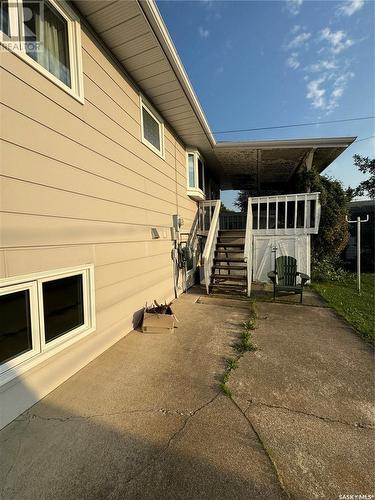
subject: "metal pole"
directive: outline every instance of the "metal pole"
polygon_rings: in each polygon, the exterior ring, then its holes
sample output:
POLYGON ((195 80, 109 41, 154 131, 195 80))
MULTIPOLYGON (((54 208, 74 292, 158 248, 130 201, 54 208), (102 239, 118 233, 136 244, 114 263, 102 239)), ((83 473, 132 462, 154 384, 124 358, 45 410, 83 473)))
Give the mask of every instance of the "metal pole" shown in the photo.
POLYGON ((360 294, 361 288, 361 260, 360 262, 361 254, 361 223, 366 223, 369 219, 369 215, 367 214, 365 219, 361 220, 360 216, 357 217, 357 219, 352 221, 348 219, 347 215, 345 220, 349 223, 356 223, 357 225, 357 289, 359 294, 360 294))
POLYGON ((361 249, 361 220, 359 216, 357 218, 357 286, 358 292, 360 295, 361 287, 361 276, 360 267, 361 261, 360 263, 361 249))

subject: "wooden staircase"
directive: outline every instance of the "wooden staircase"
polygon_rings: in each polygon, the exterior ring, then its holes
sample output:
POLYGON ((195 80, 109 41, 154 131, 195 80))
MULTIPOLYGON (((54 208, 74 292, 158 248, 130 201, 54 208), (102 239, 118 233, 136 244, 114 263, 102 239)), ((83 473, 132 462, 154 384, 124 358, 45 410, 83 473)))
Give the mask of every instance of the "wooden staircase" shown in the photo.
POLYGON ((246 293, 247 287, 247 266, 244 260, 245 230, 219 230, 216 247, 210 283, 210 293, 246 293))

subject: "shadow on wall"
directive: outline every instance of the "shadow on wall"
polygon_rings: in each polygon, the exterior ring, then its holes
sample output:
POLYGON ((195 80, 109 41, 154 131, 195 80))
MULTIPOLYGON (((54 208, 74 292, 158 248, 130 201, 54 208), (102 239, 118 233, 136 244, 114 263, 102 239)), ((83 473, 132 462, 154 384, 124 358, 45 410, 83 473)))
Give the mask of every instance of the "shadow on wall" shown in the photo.
POLYGON ((134 312, 132 322, 133 330, 138 330, 141 325, 141 324, 143 317, 144 308, 143 308, 134 312))

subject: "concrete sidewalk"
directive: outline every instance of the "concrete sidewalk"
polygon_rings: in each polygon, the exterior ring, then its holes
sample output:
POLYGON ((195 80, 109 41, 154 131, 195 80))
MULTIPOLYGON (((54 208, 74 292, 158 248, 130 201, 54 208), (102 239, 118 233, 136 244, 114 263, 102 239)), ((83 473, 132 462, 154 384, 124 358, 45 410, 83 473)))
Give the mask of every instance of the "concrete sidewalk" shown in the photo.
POLYGON ((0 498, 5 499, 133 499, 261 498, 283 498, 283 491, 274 468, 247 419, 231 400, 219 393, 218 385, 225 363, 242 322, 249 317, 248 302, 242 302, 236 307, 197 304, 198 294, 183 295, 172 307, 181 322, 173 335, 154 335, 137 332, 131 333, 0 432, 0 498))
POLYGON ((375 495, 375 464, 374 365, 373 350, 360 339, 349 325, 339 319, 333 311, 327 308, 267 303, 257 303, 258 319, 254 337, 259 349, 255 352, 245 354, 229 384, 237 403, 248 417, 277 470, 284 487, 293 498, 337 498, 341 495, 360 494, 375 495))
POLYGON ((174 310, 180 320, 179 326, 172 335, 147 335, 134 331, 0 432, 0 499, 160 499, 304 498, 337 498, 338 494, 375 493, 370 475, 373 470, 372 353, 330 310, 317 307, 264 303, 258 303, 258 327, 254 334, 260 350, 245 355, 229 381, 235 397, 233 401, 219 393, 218 386, 225 367, 225 358, 233 355, 232 345, 238 337, 242 322, 249 317, 248 301, 205 296, 198 302, 200 289, 175 300, 174 310))

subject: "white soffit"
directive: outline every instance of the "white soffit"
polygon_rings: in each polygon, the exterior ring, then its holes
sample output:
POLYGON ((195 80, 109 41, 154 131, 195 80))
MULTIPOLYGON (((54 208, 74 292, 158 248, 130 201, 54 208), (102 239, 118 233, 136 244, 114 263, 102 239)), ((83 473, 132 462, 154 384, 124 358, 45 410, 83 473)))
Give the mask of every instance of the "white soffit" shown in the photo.
POLYGON ((212 148, 215 142, 204 115, 156 5, 153 1, 129 1, 123 0, 109 1, 75 0, 75 4, 87 22, 97 34, 141 90, 176 132, 186 145, 193 145, 201 150, 205 157, 213 156, 212 148))

